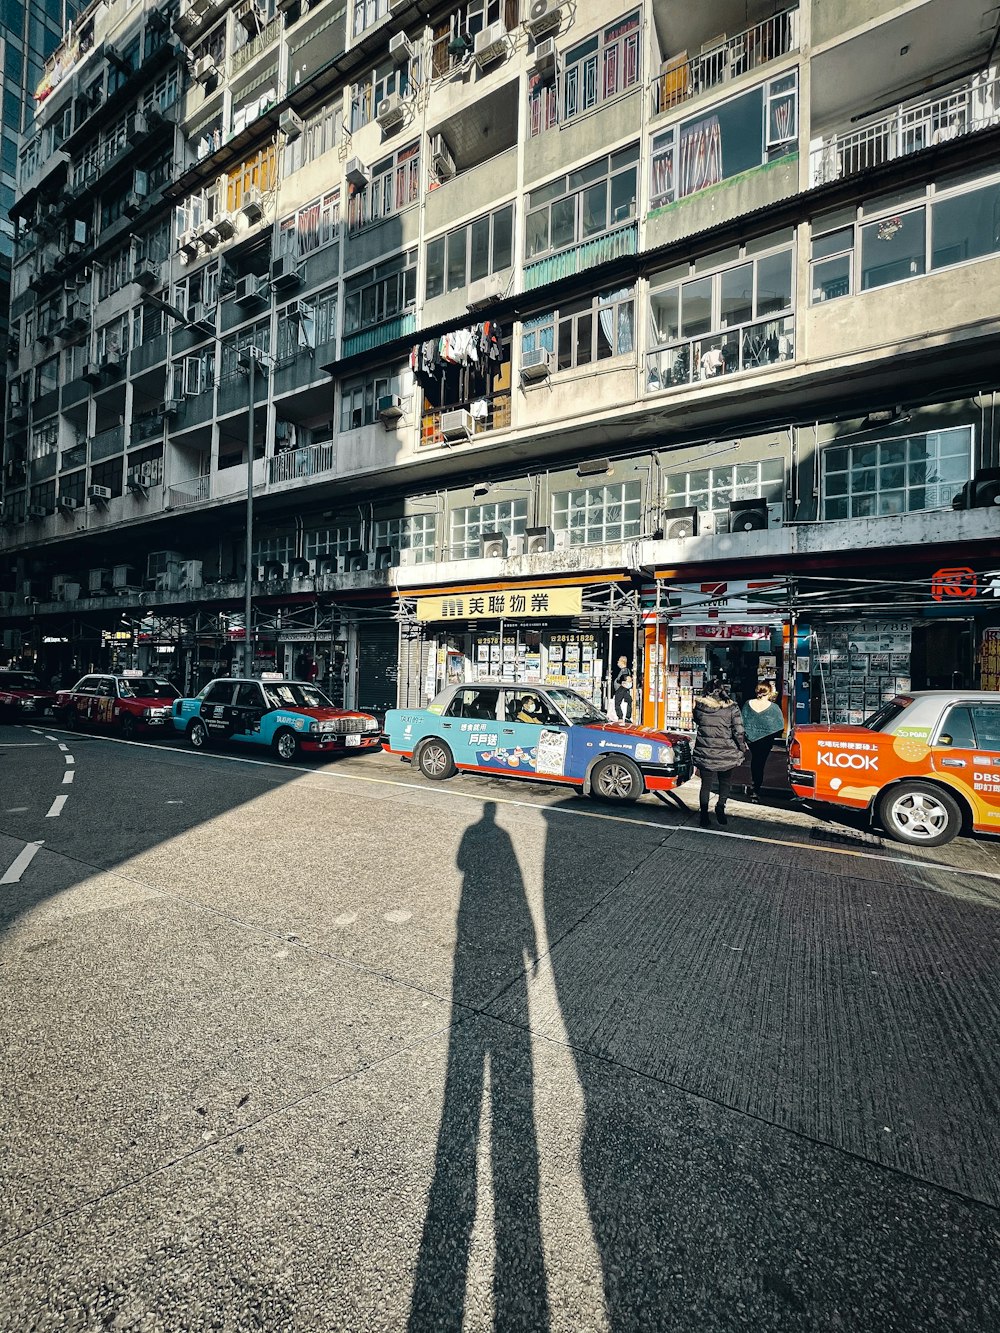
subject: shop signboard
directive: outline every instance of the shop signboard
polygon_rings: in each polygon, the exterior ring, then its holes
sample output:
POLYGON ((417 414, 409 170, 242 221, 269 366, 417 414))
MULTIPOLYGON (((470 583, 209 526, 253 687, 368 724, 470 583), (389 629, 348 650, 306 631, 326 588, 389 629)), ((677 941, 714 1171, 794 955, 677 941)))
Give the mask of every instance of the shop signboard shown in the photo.
POLYGON ((538 618, 542 616, 579 616, 582 612, 582 587, 560 587, 548 588, 528 587, 478 593, 460 593, 417 598, 417 619, 422 622, 435 622, 538 618))
POLYGON ((984 690, 1000 691, 1000 627, 990 627, 984 629, 980 646, 980 688, 984 690))
POLYGON ((709 581, 693 584, 670 583, 664 586, 664 598, 660 610, 661 618, 673 625, 681 623, 724 623, 734 621, 760 620, 770 624, 780 623, 785 617, 786 588, 783 582, 768 580, 749 580, 709 581))

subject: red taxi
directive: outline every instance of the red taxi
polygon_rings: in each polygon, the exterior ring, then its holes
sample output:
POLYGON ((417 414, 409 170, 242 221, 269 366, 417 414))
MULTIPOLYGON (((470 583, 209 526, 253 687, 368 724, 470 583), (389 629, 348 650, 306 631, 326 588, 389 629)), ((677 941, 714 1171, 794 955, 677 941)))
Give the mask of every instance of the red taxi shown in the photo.
POLYGON ((59 691, 55 698, 54 712, 58 721, 69 728, 86 725, 114 730, 128 740, 141 733, 154 734, 169 730, 174 698, 179 698, 179 691, 168 681, 161 677, 127 673, 119 675, 89 675, 82 678, 72 689, 59 691))
POLYGON ((55 694, 44 686, 32 672, 3 668, 0 672, 0 720, 14 720, 41 716, 49 712, 53 705, 55 694))

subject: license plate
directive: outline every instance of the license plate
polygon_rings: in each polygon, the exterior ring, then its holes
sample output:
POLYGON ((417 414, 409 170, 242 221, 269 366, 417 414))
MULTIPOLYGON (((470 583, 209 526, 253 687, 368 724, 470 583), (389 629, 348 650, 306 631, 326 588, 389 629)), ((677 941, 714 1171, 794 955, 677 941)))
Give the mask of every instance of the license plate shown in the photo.
POLYGON ((152 726, 156 726, 163 725, 166 719, 159 717, 154 717, 149 719, 148 720, 148 725, 152 726))
POLYGON ((348 733, 345 738, 345 743, 347 747, 356 747, 360 746, 361 738, 360 734, 354 733, 348 733))

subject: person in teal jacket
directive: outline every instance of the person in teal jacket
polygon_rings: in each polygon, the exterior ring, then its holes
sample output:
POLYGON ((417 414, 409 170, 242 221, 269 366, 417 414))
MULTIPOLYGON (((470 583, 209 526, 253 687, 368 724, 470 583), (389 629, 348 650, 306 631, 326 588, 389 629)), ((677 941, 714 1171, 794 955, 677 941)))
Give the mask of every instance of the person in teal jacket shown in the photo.
POLYGON ((752 790, 751 800, 759 802, 766 762, 775 740, 783 732, 784 718, 775 701, 777 696, 771 684, 763 683, 757 686, 755 698, 747 701, 742 708, 742 718, 747 742, 749 746, 752 790))

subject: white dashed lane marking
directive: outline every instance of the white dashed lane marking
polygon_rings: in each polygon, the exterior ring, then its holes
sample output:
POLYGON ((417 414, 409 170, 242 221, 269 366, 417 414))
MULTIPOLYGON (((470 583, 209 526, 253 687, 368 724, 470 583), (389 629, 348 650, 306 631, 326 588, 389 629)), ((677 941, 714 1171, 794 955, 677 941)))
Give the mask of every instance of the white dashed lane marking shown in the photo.
POLYGON ((62 781, 64 785, 70 784, 74 781, 75 773, 75 769, 67 769, 64 773, 62 781))
POLYGON ((64 752, 68 751, 68 747, 66 744, 59 742, 57 747, 64 752))
POLYGON ((70 754, 67 753, 64 757, 65 757, 65 763, 68 765, 73 765, 75 762, 74 757, 70 754))
POLYGON ((55 797, 50 808, 47 813, 45 818, 51 818, 58 817, 61 813, 64 806, 68 798, 66 794, 55 797))
POLYGON ((13 884, 19 882, 24 871, 30 863, 42 845, 42 841, 28 843, 18 855, 0 878, 0 884, 13 884))

